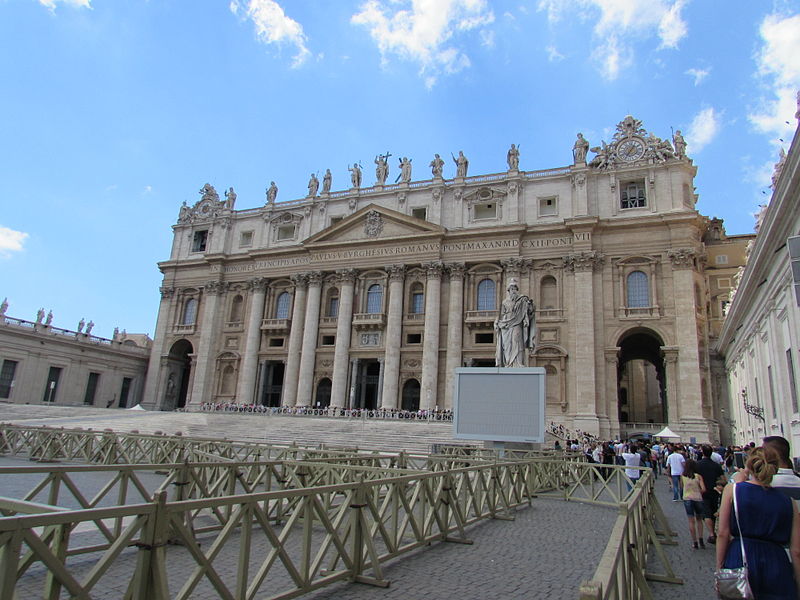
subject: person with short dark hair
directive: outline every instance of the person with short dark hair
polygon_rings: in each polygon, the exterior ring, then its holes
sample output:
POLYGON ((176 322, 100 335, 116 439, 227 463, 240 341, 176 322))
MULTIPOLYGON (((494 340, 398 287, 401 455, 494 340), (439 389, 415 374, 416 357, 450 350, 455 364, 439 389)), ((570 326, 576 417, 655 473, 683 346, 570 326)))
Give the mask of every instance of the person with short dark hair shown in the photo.
POLYGON ((778 456, 779 462, 779 467, 772 480, 772 487, 779 490, 797 502, 800 501, 800 479, 793 470, 790 458, 790 445, 788 441, 781 436, 768 436, 763 438, 763 446, 770 448, 775 451, 778 456))
POLYGON ((714 515, 717 511, 720 499, 719 493, 715 489, 716 482, 720 476, 723 476, 723 471, 721 467, 712 457, 713 450, 710 445, 704 445, 701 450, 703 458, 695 464, 695 470, 703 479, 705 486, 705 490, 702 495, 704 510, 703 518, 709 535, 707 542, 713 545, 716 541, 714 515))

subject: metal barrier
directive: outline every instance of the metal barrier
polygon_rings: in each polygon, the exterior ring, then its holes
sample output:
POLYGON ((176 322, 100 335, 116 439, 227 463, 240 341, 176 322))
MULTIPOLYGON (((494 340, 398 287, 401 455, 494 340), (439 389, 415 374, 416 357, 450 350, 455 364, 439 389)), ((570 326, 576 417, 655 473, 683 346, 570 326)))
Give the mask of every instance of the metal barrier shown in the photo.
POLYGON ((164 445, 120 441, 118 451, 97 455, 98 445, 109 444, 110 432, 64 432, 0 428, 0 449, 20 455, 27 446, 33 456, 109 457, 204 453, 215 454, 213 462, 174 462, 170 464, 12 467, 0 468, 0 478, 7 483, 12 476, 40 477, 22 500, 0 499, 0 547, 0 598, 38 596, 92 598, 112 588, 118 597, 150 599, 189 598, 202 592, 224 598, 293 598, 337 581, 344 580, 386 586, 383 563, 434 541, 470 543, 465 528, 482 519, 513 519, 516 509, 530 504, 537 495, 553 495, 565 500, 619 507, 620 515, 594 578, 580 587, 580 600, 648 598, 647 578, 677 582, 660 547, 671 534, 655 498, 649 469, 632 489, 623 468, 543 457, 508 460, 470 456, 360 454, 293 448, 295 458, 263 461, 219 459, 231 446, 206 446, 206 441, 184 439, 164 445), (647 549, 654 548, 668 572, 664 576, 646 572, 647 549), (92 493, 79 480, 91 474, 95 481, 92 493))

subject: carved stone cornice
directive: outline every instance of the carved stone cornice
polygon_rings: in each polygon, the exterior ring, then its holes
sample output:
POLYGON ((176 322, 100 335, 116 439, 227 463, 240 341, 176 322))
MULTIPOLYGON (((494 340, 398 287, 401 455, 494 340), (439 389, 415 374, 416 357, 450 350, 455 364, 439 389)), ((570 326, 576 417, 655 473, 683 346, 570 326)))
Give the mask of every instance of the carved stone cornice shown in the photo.
POLYGON ((698 258, 698 252, 695 248, 686 247, 684 248, 678 248, 673 250, 669 250, 667 254, 671 261, 674 269, 687 269, 695 267, 695 259, 698 258))
POLYGON ((166 299, 171 298, 174 296, 176 289, 173 287, 163 286, 159 288, 162 299, 166 299))
POLYGON ((404 280, 406 267, 401 264, 395 264, 384 267, 388 273, 390 282, 394 281, 398 281, 402 282, 404 280))
POLYGON ((466 269, 465 263, 448 263, 445 267, 451 281, 454 280, 463 280, 466 269))
POLYGON ((257 277, 250 279, 247 283, 248 289, 254 292, 262 292, 266 290, 268 283, 268 279, 263 277, 257 277))
POLYGON ((567 269, 574 272, 582 272, 591 271, 601 266, 604 261, 604 256, 596 251, 588 251, 572 254, 564 257, 564 264, 567 269))
POLYGON ((323 276, 321 271, 315 271, 307 273, 309 287, 314 286, 320 286, 322 282, 323 276))
POLYGON ((336 278, 339 283, 344 284, 348 284, 353 285, 355 281, 358 274, 357 270, 353 269, 341 269, 336 272, 336 278))
POLYGON ((305 289, 308 282, 308 278, 306 274, 302 273, 297 273, 299 274, 294 274, 290 276, 290 280, 294 283, 296 289, 305 289))
POLYGON ((444 269, 444 266, 441 262, 435 261, 434 262, 426 263, 421 266, 425 270, 427 279, 430 280, 436 280, 441 278, 442 273, 444 269))

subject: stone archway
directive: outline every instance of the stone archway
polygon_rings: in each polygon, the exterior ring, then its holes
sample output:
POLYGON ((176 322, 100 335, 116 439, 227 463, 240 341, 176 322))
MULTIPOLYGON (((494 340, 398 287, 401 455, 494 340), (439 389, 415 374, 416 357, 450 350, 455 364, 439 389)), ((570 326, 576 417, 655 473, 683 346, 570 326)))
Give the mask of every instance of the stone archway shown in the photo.
POLYGON ((403 386, 402 393, 402 401, 401 408, 406 411, 415 412, 419 410, 420 406, 420 382, 416 379, 413 378, 406 381, 403 386))
POLYGON ((669 422, 668 400, 666 393, 666 366, 662 351, 664 344, 660 336, 655 332, 646 328, 638 328, 627 331, 620 337, 617 370, 617 410, 621 435, 654 429, 659 429, 669 422))
POLYGON ((192 356, 194 351, 191 343, 187 340, 182 339, 175 342, 170 349, 167 360, 167 366, 165 372, 166 381, 164 387, 164 394, 161 404, 161 410, 169 411, 178 408, 183 408, 186 404, 191 372, 192 356))

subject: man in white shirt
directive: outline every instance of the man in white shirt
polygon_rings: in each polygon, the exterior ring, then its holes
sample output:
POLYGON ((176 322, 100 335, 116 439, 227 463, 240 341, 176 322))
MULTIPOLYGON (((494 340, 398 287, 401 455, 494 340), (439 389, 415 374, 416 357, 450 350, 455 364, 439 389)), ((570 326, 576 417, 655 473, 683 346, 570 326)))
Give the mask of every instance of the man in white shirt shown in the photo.
POLYGON ((684 471, 685 459, 681 452, 676 449, 666 459, 667 469, 672 481, 673 499, 674 502, 678 502, 682 501, 681 492, 681 485, 680 478, 684 471))
POLYGON ((637 467, 641 466, 641 457, 637 450, 638 450, 637 444, 631 444, 630 449, 626 446, 623 449, 621 455, 624 461, 626 467, 625 472, 626 476, 630 478, 634 484, 637 482, 641 474, 641 470, 629 467, 637 467))

